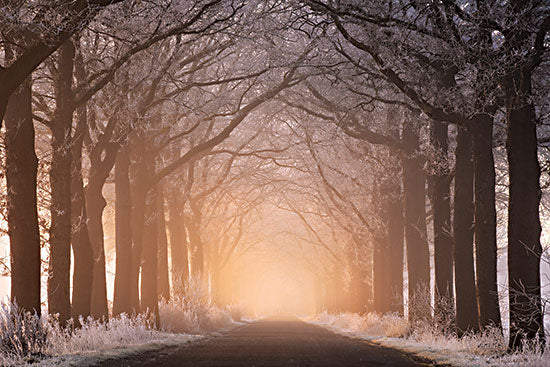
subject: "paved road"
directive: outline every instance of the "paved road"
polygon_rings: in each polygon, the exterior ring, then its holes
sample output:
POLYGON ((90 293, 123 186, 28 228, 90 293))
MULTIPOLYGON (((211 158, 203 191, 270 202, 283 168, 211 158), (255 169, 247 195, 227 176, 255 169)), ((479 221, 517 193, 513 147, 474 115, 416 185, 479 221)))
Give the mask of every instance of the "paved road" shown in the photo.
POLYGON ((268 319, 242 326, 223 336, 182 347, 154 353, 140 354, 121 360, 111 360, 100 365, 104 367, 118 366, 177 367, 245 367, 282 367, 309 366, 313 367, 370 366, 434 366, 433 362, 408 355, 392 349, 382 347, 366 342, 340 336, 320 327, 297 320, 282 320, 268 319))

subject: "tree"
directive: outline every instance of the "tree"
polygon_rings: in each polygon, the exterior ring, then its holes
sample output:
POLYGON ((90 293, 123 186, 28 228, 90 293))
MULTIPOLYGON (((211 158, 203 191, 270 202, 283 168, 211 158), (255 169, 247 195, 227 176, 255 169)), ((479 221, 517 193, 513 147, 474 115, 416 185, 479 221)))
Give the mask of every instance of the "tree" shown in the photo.
POLYGON ((504 81, 506 97, 506 116, 508 131, 506 147, 509 165, 510 185, 508 223, 508 250, 510 321, 510 337, 509 348, 513 350, 522 348, 524 339, 534 339, 544 342, 544 327, 541 298, 540 264, 542 249, 540 242, 541 227, 539 210, 540 202, 540 168, 538 160, 537 134, 536 127, 537 119, 535 106, 531 99, 533 95, 532 86, 533 71, 541 64, 543 54, 547 49, 544 44, 547 33, 550 29, 550 15, 548 10, 540 9, 538 2, 528 2, 512 1, 509 5, 512 15, 529 14, 523 25, 521 20, 502 31, 505 38, 504 46, 508 64, 504 81), (528 33, 523 27, 528 24, 535 27, 535 32, 528 33), (528 50, 522 60, 518 58, 518 50, 528 50))
POLYGON ((474 225, 474 193, 473 189, 474 175, 474 166, 472 148, 472 139, 470 133, 464 128, 458 128, 455 156, 454 204, 453 219, 454 258, 455 272, 456 302, 456 324, 458 332, 462 333, 470 330, 475 332, 479 330, 479 321, 473 253, 474 225))
MULTIPOLYGON (((368 56, 369 62, 361 61, 353 51, 343 52, 349 61, 359 69, 379 77, 408 100, 397 102, 406 106, 410 102, 419 110, 433 120, 456 124, 463 127, 472 126, 476 115, 484 111, 480 106, 490 109, 494 103, 496 79, 475 79, 495 65, 494 53, 488 52, 486 43, 480 42, 471 47, 466 46, 470 31, 479 32, 479 24, 471 20, 458 24, 456 20, 468 17, 458 6, 423 4, 411 4, 410 11, 420 16, 410 19, 410 14, 386 5, 367 7, 350 2, 347 6, 334 6, 324 1, 306 1, 313 11, 326 14, 346 43, 353 50, 368 56), (441 65, 452 65, 461 70, 471 64, 472 59, 480 60, 475 67, 481 65, 479 74, 474 74, 474 79, 462 79, 455 88, 443 90, 437 86, 441 83, 441 65), (404 49, 393 42, 408 41, 412 31, 417 42, 404 49), (362 36, 368 33, 377 36, 367 39, 362 36), (457 59, 456 49, 464 50, 457 59), (363 34, 357 32, 357 28, 364 29, 363 34)), ((496 293, 496 253, 496 238, 490 234, 496 231, 492 215, 494 210, 494 185, 492 185, 493 196, 487 190, 484 196, 475 197, 484 200, 484 210, 476 211, 476 233, 486 234, 476 246, 478 265, 478 284, 480 299, 480 319, 484 326, 500 323, 498 301, 496 293)), ((478 167, 476 177, 477 187, 491 187, 488 183, 493 175, 492 153, 478 156, 478 167)), ((475 152, 490 151, 493 145, 484 140, 485 146, 476 145, 475 152)), ((368 96, 374 100, 387 101, 387 97, 379 94, 376 89, 368 96)), ((454 69, 453 78, 458 73, 454 69)))
POLYGON ((71 148, 72 124, 73 120, 72 89, 75 49, 73 43, 69 39, 60 49, 57 68, 58 72, 56 83, 56 108, 53 119, 49 125, 52 133, 52 165, 50 171, 51 201, 50 254, 50 264, 48 288, 48 313, 53 314, 59 314, 60 322, 64 323, 71 317, 70 291, 70 269, 71 223, 71 148))
POLYGON ((69 39, 73 33, 91 21, 98 11, 112 4, 116 4, 122 0, 81 0, 70 2, 63 1, 55 4, 48 4, 38 12, 39 7, 33 8, 33 4, 23 1, 3 1, 1 5, 5 8, 2 15, 11 15, 1 22, 4 28, 2 33, 8 35, 5 41, 14 42, 23 46, 23 50, 14 57, 7 58, 5 66, 0 69, 0 77, 3 87, 0 92, 0 121, 3 120, 7 105, 10 97, 41 63, 69 39), (32 22, 27 22, 25 18, 31 14, 32 22), (38 33, 32 28, 44 30, 38 33))
POLYGON ((31 106, 31 82, 29 78, 19 86, 11 99, 4 119, 6 126, 6 172, 7 192, 11 193, 7 197, 7 208, 8 232, 10 239, 11 299, 16 302, 24 310, 40 314, 40 239, 38 221, 36 189, 37 181, 37 169, 38 163, 34 146, 34 130, 31 106))

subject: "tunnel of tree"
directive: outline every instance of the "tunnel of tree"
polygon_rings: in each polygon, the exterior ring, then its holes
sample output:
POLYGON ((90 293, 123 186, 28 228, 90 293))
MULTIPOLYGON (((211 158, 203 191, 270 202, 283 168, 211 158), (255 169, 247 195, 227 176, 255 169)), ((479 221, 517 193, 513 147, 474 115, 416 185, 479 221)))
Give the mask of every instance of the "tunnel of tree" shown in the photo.
POLYGON ((150 1, 63 1, 52 3, 40 1, 1 1, 0 113, 1 117, 1 242, 10 251, 3 264, 12 298, 23 311, 57 314, 61 324, 79 316, 103 319, 122 314, 146 313, 156 328, 162 323, 158 304, 180 300, 199 289, 217 306, 239 305, 248 316, 279 313, 310 315, 324 312, 393 313, 407 318, 412 326, 428 321, 448 326, 459 335, 494 328, 509 335, 509 350, 521 349, 525 340, 544 340, 545 271, 549 152, 549 8, 538 1, 479 2, 469 1, 242 1, 238 0, 150 1))

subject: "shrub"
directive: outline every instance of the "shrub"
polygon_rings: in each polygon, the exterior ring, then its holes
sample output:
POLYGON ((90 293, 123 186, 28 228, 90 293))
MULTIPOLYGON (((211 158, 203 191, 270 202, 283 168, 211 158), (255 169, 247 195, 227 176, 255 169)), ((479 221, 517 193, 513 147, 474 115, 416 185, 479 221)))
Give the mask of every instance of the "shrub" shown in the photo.
POLYGON ((237 304, 233 304, 228 306, 228 309, 231 317, 233 321, 238 322, 240 322, 244 313, 244 307, 241 305, 237 304))
POLYGON ((199 278, 190 278, 183 288, 183 291, 174 291, 170 301, 160 301, 159 308, 161 323, 161 330, 170 332, 187 333, 199 333, 203 331, 209 331, 228 326, 232 324, 231 318, 227 310, 224 310, 216 306, 211 300, 206 284, 199 278))
POLYGON ((229 312, 216 306, 211 302, 207 289, 201 281, 195 279, 190 281, 184 292, 168 301, 160 301, 159 308, 161 321, 160 330, 155 330, 146 314, 130 316, 124 314, 110 318, 107 322, 90 318, 80 320, 80 328, 73 328, 71 320, 67 327, 61 327, 57 318, 21 312, 15 303, 0 303, 0 366, 22 364, 49 357, 91 351, 113 349, 128 346, 143 344, 172 338, 174 333, 197 334, 233 325, 229 312))
POLYGON ((46 347, 47 333, 47 328, 43 320, 35 313, 25 312, 20 309, 16 303, 6 303, 2 302, 0 305, 0 362, 5 363, 10 360, 23 358, 32 361, 35 357, 43 355, 46 347))

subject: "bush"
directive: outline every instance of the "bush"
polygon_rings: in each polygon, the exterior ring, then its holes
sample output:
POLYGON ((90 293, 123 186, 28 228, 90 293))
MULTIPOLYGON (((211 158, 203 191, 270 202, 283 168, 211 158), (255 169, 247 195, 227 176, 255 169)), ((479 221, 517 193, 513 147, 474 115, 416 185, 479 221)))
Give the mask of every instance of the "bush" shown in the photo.
POLYGON ((190 278, 181 291, 181 287, 175 287, 171 300, 167 302, 164 300, 160 302, 159 308, 161 323, 161 330, 170 332, 187 333, 199 333, 203 331, 210 331, 231 325, 232 321, 228 311, 218 307, 211 301, 206 284, 199 278, 190 278))
POLYGON ((79 320, 81 327, 76 329, 59 327, 59 323, 50 323, 50 329, 48 335, 48 346, 47 351, 49 355, 60 355, 85 351, 104 349, 110 349, 128 345, 142 344, 150 341, 162 339, 164 335, 153 329, 148 317, 144 314, 137 315, 132 317, 124 314, 110 318, 108 322, 92 319, 91 317, 79 320))
POLYGON ((0 303, 0 366, 24 364, 48 357, 91 351, 112 349, 170 339, 174 337, 174 333, 199 334, 205 331, 211 331, 233 325, 229 312, 216 306, 211 302, 207 289, 201 281, 194 279, 185 287, 185 291, 174 297, 169 302, 161 301, 159 307, 161 321, 160 330, 155 330, 146 314, 130 316, 124 314, 110 318, 107 322, 93 319, 80 319, 80 328, 72 328, 72 321, 65 327, 61 327, 56 317, 47 316, 39 317, 35 314, 21 312, 15 303, 0 303))
POLYGON ((32 361, 35 357, 43 355, 46 347, 47 333, 47 327, 44 322, 36 313, 24 312, 20 309, 16 303, 6 303, 2 302, 0 305, 0 360, 3 364, 15 359, 25 359, 32 361))
POLYGON ((241 305, 237 304, 233 304, 228 306, 228 309, 231 317, 233 321, 238 322, 240 322, 244 313, 244 307, 241 305))
POLYGON ((399 315, 391 313, 382 315, 375 313, 369 313, 365 315, 361 315, 354 313, 344 313, 337 315, 330 315, 325 312, 317 316, 317 321, 323 324, 327 324, 337 328, 355 332, 364 332, 369 335, 374 336, 397 337, 402 337, 408 333, 409 327, 407 320, 399 315))

